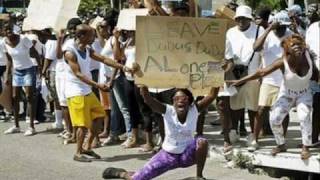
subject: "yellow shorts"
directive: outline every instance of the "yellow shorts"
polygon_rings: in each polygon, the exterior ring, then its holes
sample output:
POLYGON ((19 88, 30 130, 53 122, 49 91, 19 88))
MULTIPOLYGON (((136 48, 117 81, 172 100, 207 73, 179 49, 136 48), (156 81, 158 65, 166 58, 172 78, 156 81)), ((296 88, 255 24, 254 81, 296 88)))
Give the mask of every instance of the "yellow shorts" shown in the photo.
POLYGON ((94 94, 95 93, 90 93, 89 95, 83 96, 78 96, 72 97, 67 99, 67 102, 71 119, 73 127, 82 127, 91 128, 92 122, 94 120, 105 116, 105 112, 98 99, 97 98, 94 94))
POLYGON ((260 87, 259 101, 258 105, 261 106, 271 107, 276 102, 279 92, 280 88, 279 87, 267 84, 262 84, 260 87))

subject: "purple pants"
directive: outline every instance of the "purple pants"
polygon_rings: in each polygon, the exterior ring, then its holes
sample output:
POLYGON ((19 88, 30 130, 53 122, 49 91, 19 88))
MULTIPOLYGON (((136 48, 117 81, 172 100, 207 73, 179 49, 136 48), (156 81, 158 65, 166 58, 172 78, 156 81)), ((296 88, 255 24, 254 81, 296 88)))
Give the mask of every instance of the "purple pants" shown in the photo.
POLYGON ((158 176, 170 170, 178 168, 185 168, 194 165, 196 162, 196 151, 198 147, 197 146, 199 140, 203 140, 207 141, 206 139, 201 137, 196 137, 198 138, 194 138, 192 142, 188 145, 183 153, 179 154, 174 154, 167 152, 163 149, 159 151, 156 155, 154 155, 148 163, 141 169, 134 174, 133 173, 132 179, 135 180, 149 180, 158 176))

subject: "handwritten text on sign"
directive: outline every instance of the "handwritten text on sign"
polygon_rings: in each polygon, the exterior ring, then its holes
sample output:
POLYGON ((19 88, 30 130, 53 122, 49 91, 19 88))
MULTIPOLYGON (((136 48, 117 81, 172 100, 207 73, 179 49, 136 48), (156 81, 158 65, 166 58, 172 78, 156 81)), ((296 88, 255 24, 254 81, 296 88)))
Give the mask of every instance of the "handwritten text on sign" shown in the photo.
POLYGON ((137 17, 136 44, 137 54, 136 59, 144 73, 143 78, 137 78, 137 83, 148 85, 150 87, 160 88, 177 87, 190 88, 199 91, 214 86, 221 86, 223 83, 223 72, 219 65, 224 56, 226 24, 226 20, 218 19, 190 18, 188 17, 149 17, 137 17))

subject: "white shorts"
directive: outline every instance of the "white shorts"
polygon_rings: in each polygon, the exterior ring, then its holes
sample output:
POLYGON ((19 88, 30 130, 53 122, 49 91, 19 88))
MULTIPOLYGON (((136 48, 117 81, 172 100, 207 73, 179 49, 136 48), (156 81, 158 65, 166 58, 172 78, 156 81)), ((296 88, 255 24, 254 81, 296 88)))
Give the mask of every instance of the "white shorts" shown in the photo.
POLYGON ((258 101, 259 95, 260 85, 259 81, 250 81, 246 83, 238 89, 238 93, 235 95, 230 97, 230 106, 232 110, 248 109, 249 110, 253 111, 257 111, 258 107, 258 101))
POLYGON ((60 106, 68 107, 67 106, 67 99, 65 93, 66 81, 65 74, 62 72, 57 72, 55 78, 56 83, 56 87, 57 95, 59 100, 60 106))

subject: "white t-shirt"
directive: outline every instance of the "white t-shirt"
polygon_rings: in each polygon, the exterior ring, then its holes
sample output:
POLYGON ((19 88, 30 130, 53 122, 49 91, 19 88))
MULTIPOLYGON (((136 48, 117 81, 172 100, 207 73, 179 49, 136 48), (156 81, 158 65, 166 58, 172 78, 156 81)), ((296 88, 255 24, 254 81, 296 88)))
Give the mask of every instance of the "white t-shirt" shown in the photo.
MULTIPOLYGON (((238 26, 233 27, 228 30, 226 36, 225 58, 228 59, 233 59, 235 64, 239 64, 248 65, 249 62, 252 55, 254 51, 253 49, 253 45, 256 39, 256 35, 258 26, 253 23, 251 23, 250 27, 245 31, 240 31, 238 27, 238 26)), ((248 69, 248 73, 251 74, 255 72, 259 66, 260 64, 260 54, 256 52, 250 64, 248 69)), ((258 37, 262 35, 264 31, 263 27, 259 27, 259 32, 258 37)))
POLYGON ((4 40, 1 36, 0 39, 0 66, 6 66, 7 62, 7 58, 6 54, 4 50, 5 46, 4 48, 4 40))
POLYGON ((307 30, 306 35, 306 42, 310 49, 311 50, 316 54, 316 58, 315 63, 317 68, 320 69, 320 21, 316 22, 315 22, 312 24, 310 26, 307 30))
POLYGON ((178 117, 176 111, 174 107, 170 105, 166 105, 166 111, 163 115, 165 130, 165 134, 166 134, 162 147, 167 152, 175 154, 179 154, 183 153, 187 146, 192 141, 194 137, 194 133, 196 130, 198 117, 199 113, 195 104, 192 104, 189 108, 185 123, 183 125, 178 119, 178 117))
MULTIPOLYGON (((44 55, 45 51, 45 47, 39 40, 38 36, 34 34, 26 34, 25 36, 29 38, 32 41, 30 42, 35 41, 36 41, 35 45, 34 46, 36 50, 40 56, 44 55)), ((38 63, 36 59, 35 58, 31 58, 32 63, 33 61, 33 66, 38 66, 38 63)))
MULTIPOLYGON (((104 64, 105 63, 100 63, 99 74, 99 83, 105 83, 107 79, 106 78, 106 77, 111 78, 112 74, 112 72, 113 68, 104 64)), ((113 51, 112 44, 114 44, 116 38, 110 37, 106 42, 104 47, 101 52, 101 55, 112 59, 114 58, 113 55, 113 51)))
MULTIPOLYGON (((268 66, 278 59, 282 57, 283 55, 283 49, 281 45, 282 40, 292 34, 292 33, 288 28, 284 36, 280 38, 276 36, 276 35, 272 30, 267 36, 263 46, 262 55, 262 67, 264 68, 268 66)), ((280 69, 264 77, 262 83, 280 87, 283 79, 283 75, 280 69)))
POLYGON ((20 70, 29 68, 33 66, 33 64, 30 57, 30 49, 33 45, 33 44, 27 37, 20 35, 20 40, 18 44, 13 48, 6 43, 4 43, 5 46, 4 51, 9 53, 8 54, 12 57, 13 64, 13 68, 16 69, 20 70))
POLYGON ((51 60, 52 61, 49 68, 50 71, 56 71, 57 57, 57 40, 47 40, 46 44, 45 45, 45 59, 51 60))
MULTIPOLYGON (((135 61, 136 48, 130 46, 126 48, 124 54, 125 52, 126 61, 125 66, 130 67, 128 68, 132 68, 135 61)), ((125 73, 127 80, 132 81, 134 81, 134 75, 132 73, 126 72, 125 73)))
MULTIPOLYGON (((65 73, 66 79, 65 90, 66 88, 65 94, 67 98, 69 98, 77 96, 84 96, 90 94, 92 91, 91 86, 82 81, 77 77, 76 77, 71 68, 69 65, 66 65, 65 73)), ((72 52, 76 55, 78 64, 79 64, 80 69, 81 73, 88 77, 88 78, 92 79, 91 73, 90 70, 90 62, 91 60, 90 55, 89 48, 86 48, 86 50, 85 57, 82 57, 78 51, 75 44, 74 39, 73 41, 65 43, 63 47, 63 52, 68 51, 72 52)))
MULTIPOLYGON (((99 54, 100 54, 103 48, 102 48, 99 40, 97 39, 95 39, 95 40, 91 46, 94 51, 99 54)), ((100 62, 93 60, 91 60, 90 64, 90 68, 91 72, 93 70, 98 70, 100 66, 100 62)))

